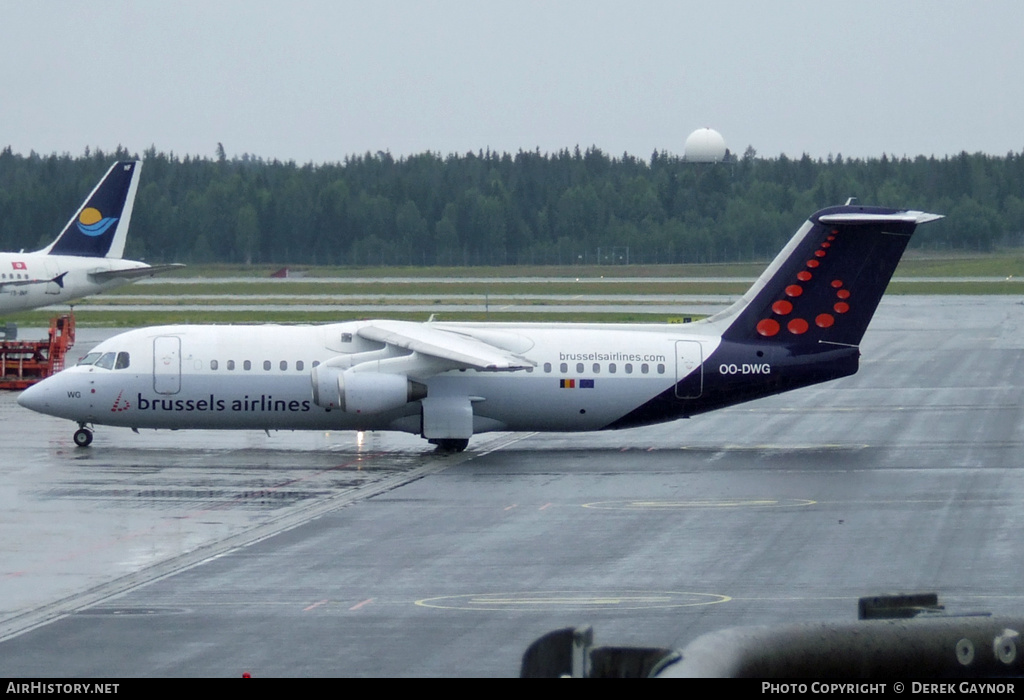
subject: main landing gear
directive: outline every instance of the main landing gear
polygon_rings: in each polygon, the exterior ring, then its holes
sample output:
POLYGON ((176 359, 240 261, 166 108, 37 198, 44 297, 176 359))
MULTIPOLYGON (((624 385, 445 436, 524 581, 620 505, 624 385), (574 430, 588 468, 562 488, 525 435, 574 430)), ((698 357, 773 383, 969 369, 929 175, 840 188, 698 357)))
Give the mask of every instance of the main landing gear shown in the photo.
POLYGON ((462 452, 468 447, 469 439, 430 439, 428 442, 437 446, 435 452, 442 453, 458 453, 462 452))
POLYGON ((82 423, 79 424, 79 429, 74 433, 73 438, 75 445, 79 447, 87 447, 93 442, 93 432, 82 423))

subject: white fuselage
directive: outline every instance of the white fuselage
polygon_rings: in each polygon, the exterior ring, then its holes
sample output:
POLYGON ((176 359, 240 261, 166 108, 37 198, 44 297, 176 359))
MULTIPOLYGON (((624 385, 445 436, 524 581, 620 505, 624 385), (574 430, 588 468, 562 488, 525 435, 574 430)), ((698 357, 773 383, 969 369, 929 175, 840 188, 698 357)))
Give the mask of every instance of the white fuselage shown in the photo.
MULTIPOLYGON (((361 338, 356 332, 369 321, 314 326, 164 326, 123 333, 94 347, 93 364, 71 367, 31 390, 31 408, 79 422, 140 428, 301 429, 385 429, 421 433, 423 420, 418 400, 377 412, 360 412, 358 406, 325 408, 313 400, 311 373, 313 367, 351 355, 382 350, 383 344, 361 338), (97 354, 108 359, 95 364, 97 354)), ((414 369, 407 376, 425 385, 431 401, 447 397, 470 397, 474 433, 496 430, 533 431, 580 431, 601 429, 674 386, 685 377, 702 372, 701 362, 719 346, 718 336, 685 333, 682 326, 599 326, 552 324, 442 324, 445 329, 501 343, 536 366, 512 371, 449 370, 418 377, 414 369)), ((360 371, 374 371, 374 362, 361 362, 360 371)), ((396 356, 414 359, 414 352, 396 356)))
POLYGON ((97 258, 36 253, 0 253, 0 313, 8 313, 65 303, 122 286, 131 280, 114 277, 104 279, 95 277, 96 273, 149 268, 145 263, 117 258, 97 258))

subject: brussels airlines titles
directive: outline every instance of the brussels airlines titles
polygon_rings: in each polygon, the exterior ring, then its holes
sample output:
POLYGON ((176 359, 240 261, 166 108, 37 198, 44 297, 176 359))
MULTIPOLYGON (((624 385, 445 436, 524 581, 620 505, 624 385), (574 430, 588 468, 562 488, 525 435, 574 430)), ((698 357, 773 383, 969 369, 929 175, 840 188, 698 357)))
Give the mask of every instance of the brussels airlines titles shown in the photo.
MULTIPOLYGON (((223 399, 211 394, 206 398, 197 400, 191 399, 146 398, 139 392, 136 405, 139 411, 175 411, 179 412, 206 411, 221 412, 225 411, 244 412, 256 411, 261 412, 289 411, 294 412, 308 412, 312 407, 310 400, 275 400, 272 395, 261 395, 257 398, 246 395, 240 399, 223 399)), ((115 401, 113 410, 119 410, 120 395, 115 401)))

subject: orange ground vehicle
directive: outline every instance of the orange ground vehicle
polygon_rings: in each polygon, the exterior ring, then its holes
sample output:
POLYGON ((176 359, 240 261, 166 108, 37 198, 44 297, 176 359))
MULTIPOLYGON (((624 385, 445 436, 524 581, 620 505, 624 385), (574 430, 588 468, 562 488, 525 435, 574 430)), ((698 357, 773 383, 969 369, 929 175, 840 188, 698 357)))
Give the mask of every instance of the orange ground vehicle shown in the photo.
POLYGON ((63 369, 67 350, 73 346, 75 337, 75 320, 72 313, 57 316, 51 319, 48 340, 0 340, 0 389, 21 390, 63 369))

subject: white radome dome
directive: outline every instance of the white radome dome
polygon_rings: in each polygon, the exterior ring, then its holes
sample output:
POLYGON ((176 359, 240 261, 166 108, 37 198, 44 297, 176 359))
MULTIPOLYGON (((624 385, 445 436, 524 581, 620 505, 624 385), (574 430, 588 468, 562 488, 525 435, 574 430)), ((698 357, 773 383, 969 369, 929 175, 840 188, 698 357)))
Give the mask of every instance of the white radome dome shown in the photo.
POLYGON ((723 160, 726 153, 726 145, 724 139, 719 132, 709 128, 701 128, 691 133, 686 140, 684 148, 685 160, 693 162, 718 162, 723 160))

